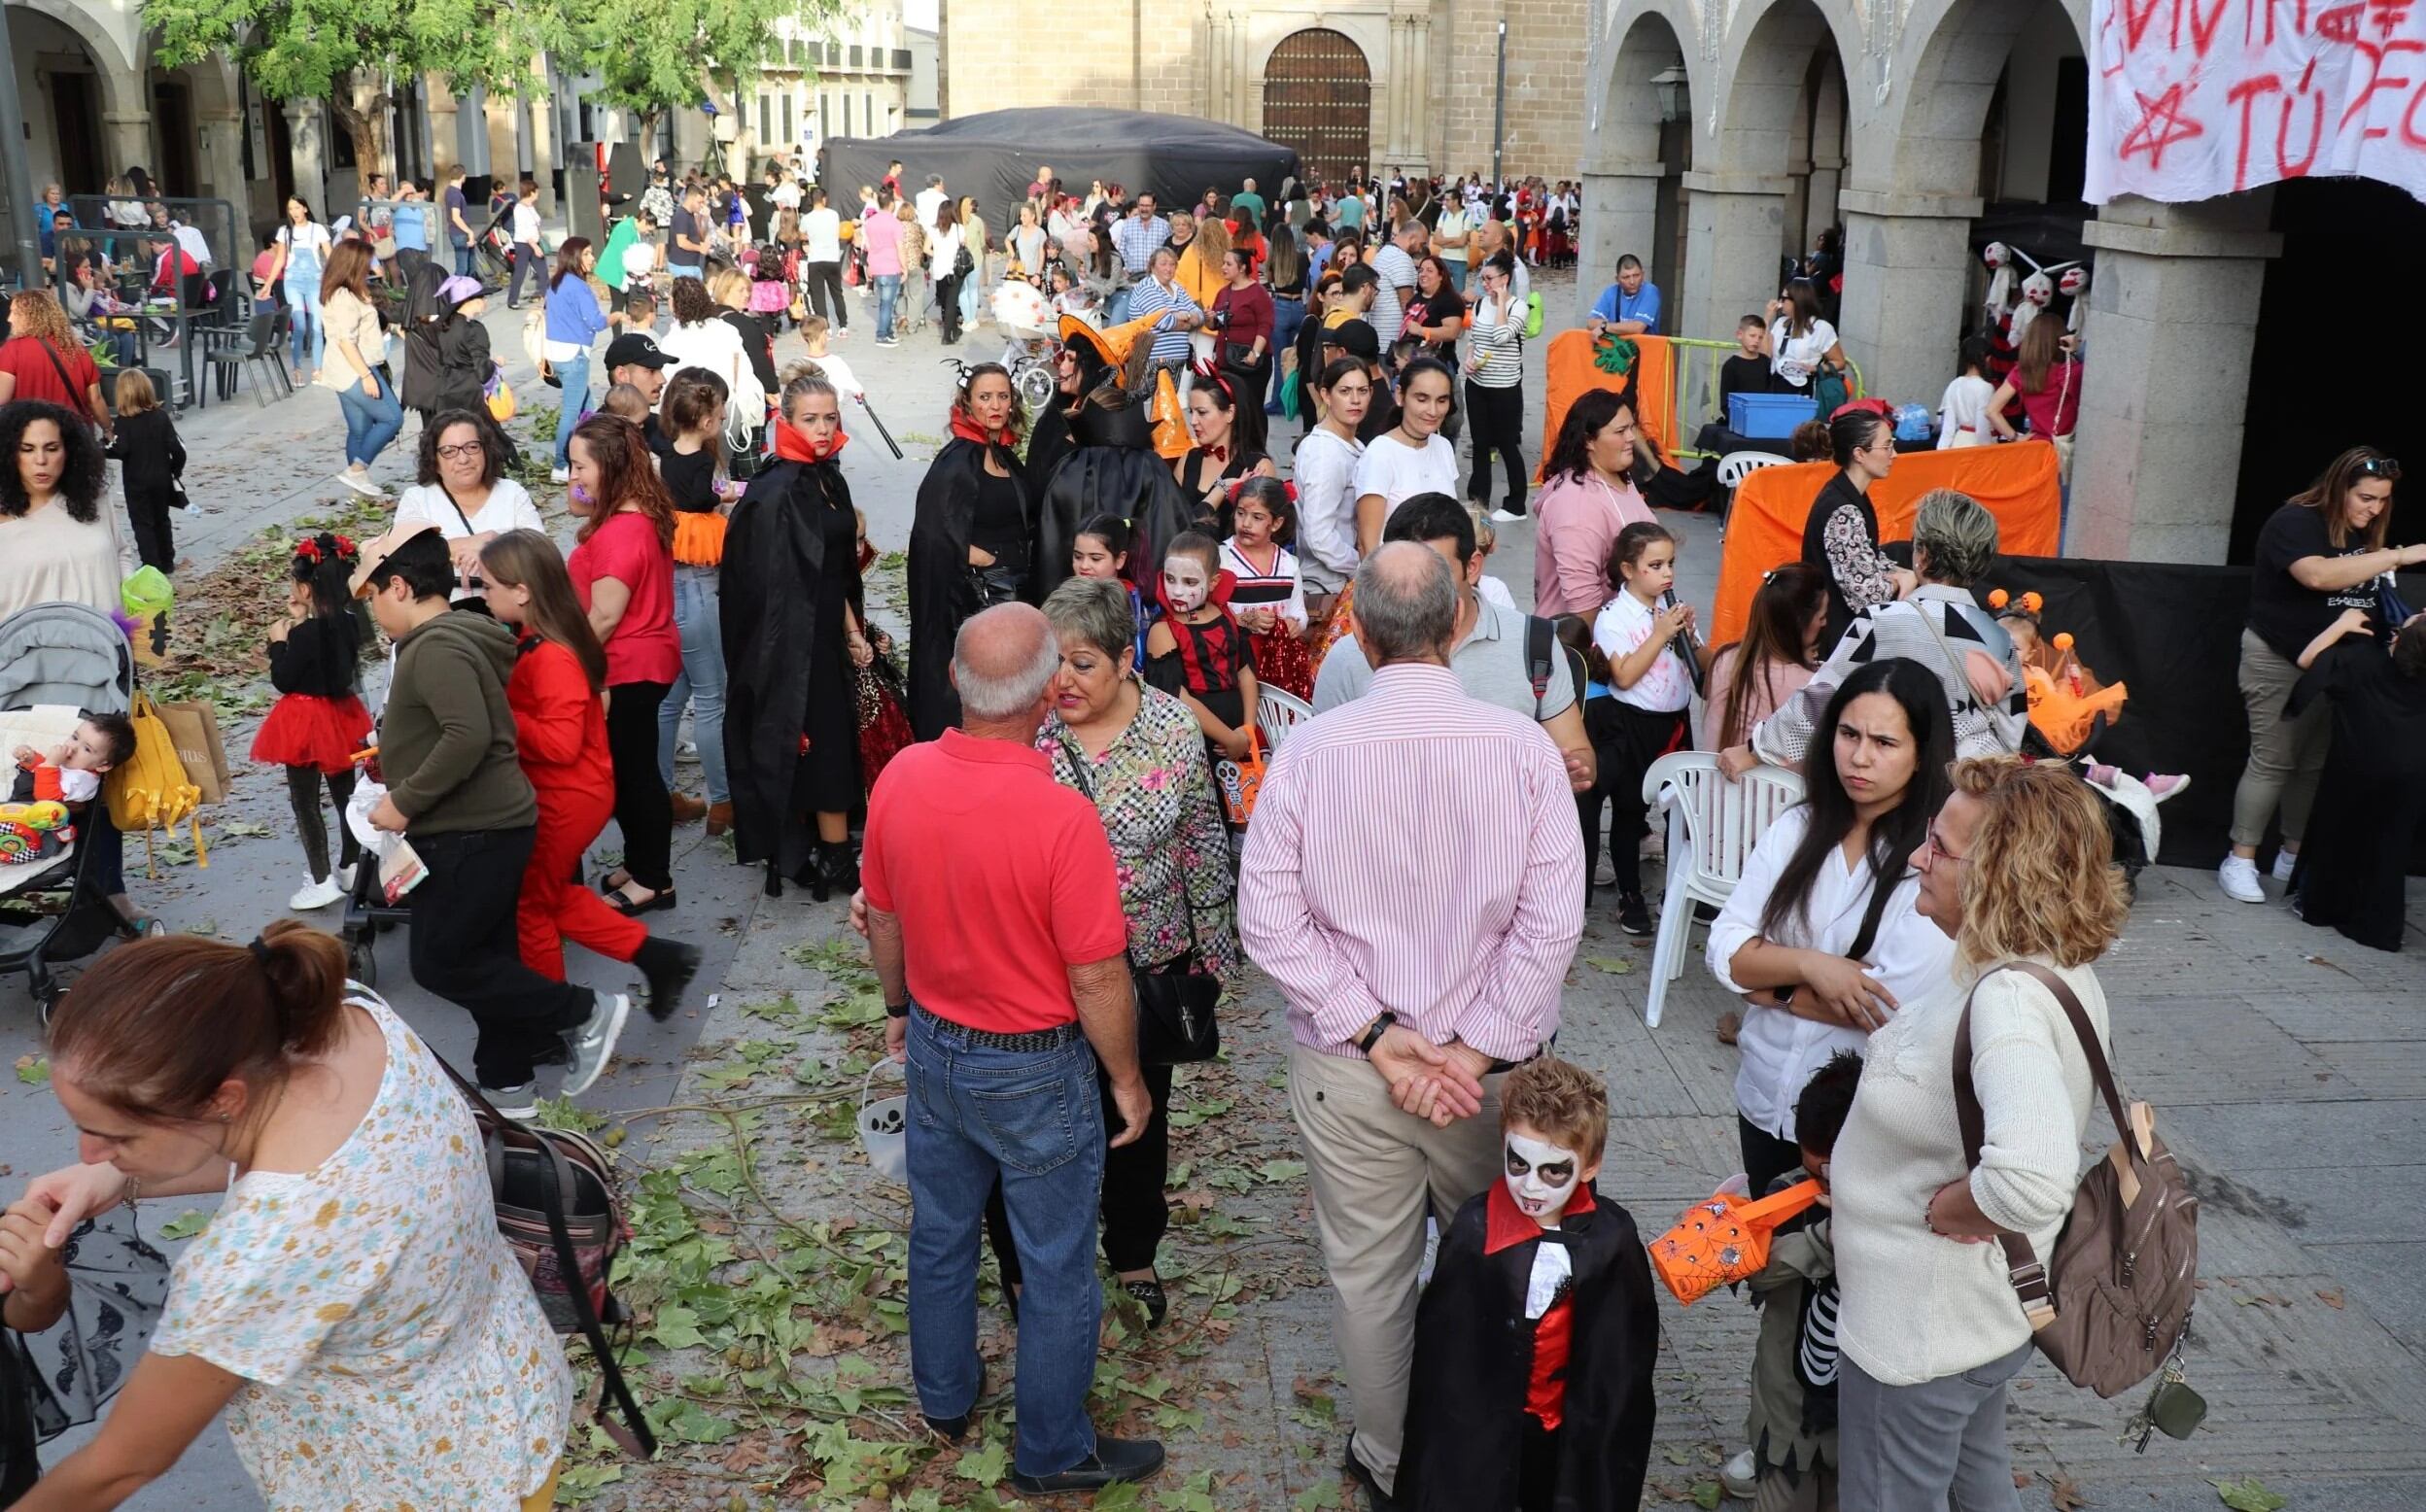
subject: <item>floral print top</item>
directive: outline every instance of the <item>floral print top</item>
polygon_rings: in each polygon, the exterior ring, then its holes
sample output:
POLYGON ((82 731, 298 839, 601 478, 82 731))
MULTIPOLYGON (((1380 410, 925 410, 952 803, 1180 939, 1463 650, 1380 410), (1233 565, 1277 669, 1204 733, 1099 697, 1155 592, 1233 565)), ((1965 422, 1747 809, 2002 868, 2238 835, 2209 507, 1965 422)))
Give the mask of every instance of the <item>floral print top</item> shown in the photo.
POLYGON ((1140 683, 1138 713, 1100 758, 1091 760, 1057 715, 1047 716, 1036 745, 1052 757, 1057 781, 1092 796, 1112 844, 1128 934, 1128 952, 1133 965, 1150 969, 1165 964, 1193 947, 1207 966, 1229 986, 1241 975, 1230 842, 1209 770, 1201 728, 1179 699, 1140 683))
POLYGON ((210 1224, 176 1262, 170 1300, 151 1350, 163 1356, 193 1355, 245 1379, 226 1411, 236 1452, 273 1512, 415 1508, 420 1512, 511 1512, 544 1484, 568 1438, 572 1376, 528 1281, 497 1229, 482 1145, 468 1106, 420 1040, 375 994, 349 983, 348 1001, 371 1014, 388 1041, 388 1063, 372 1104, 349 1139, 322 1165, 306 1173, 251 1172, 235 1180, 210 1224))

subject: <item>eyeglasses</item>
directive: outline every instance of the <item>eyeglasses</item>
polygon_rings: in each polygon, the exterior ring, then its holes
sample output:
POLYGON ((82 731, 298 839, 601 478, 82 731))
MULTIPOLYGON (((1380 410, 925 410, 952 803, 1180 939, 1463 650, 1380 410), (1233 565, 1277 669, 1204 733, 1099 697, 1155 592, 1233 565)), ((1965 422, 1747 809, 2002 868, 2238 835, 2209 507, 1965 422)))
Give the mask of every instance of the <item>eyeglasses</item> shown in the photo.
POLYGON ((463 460, 482 456, 485 451, 484 444, 477 442, 443 445, 436 448, 436 455, 447 460, 463 460))
POLYGON ((2390 482, 2397 482, 2403 473, 2398 460, 2388 457, 2374 457, 2360 464, 2357 470, 2360 475, 2381 479, 2390 482))
MULTIPOLYGON (((1943 842, 1933 822, 1927 829, 1924 836, 1924 843, 1920 854, 1921 858, 1939 858, 1958 865, 1967 864, 1970 857, 1955 854, 1943 842)), ((1927 859, 1921 859, 1921 866, 1923 871, 1929 863, 1927 859)))

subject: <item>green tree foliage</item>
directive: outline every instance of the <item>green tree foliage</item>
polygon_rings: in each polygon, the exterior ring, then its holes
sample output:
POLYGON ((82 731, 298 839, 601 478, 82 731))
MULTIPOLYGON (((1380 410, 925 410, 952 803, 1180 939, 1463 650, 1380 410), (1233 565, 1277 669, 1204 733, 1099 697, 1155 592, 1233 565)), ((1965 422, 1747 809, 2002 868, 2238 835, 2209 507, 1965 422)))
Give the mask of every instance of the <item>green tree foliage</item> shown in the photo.
POLYGON ((597 103, 632 110, 642 119, 644 139, 651 137, 657 120, 667 110, 693 107, 713 94, 725 108, 753 83, 764 66, 780 60, 784 44, 778 25, 786 18, 797 23, 796 31, 815 32, 843 13, 843 0, 777 0, 773 5, 746 0, 656 0, 626 13, 600 6, 580 24, 578 47, 582 65, 598 74, 602 83, 589 96, 597 103))

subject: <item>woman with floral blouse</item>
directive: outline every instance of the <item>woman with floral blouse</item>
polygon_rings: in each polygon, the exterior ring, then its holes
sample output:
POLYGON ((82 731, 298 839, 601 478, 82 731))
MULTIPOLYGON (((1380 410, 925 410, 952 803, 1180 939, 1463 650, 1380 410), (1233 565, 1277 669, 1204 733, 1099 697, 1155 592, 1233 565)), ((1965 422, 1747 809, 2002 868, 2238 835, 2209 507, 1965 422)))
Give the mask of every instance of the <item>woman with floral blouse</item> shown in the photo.
MULTIPOLYGON (((1181 701, 1143 684, 1134 664, 1135 633, 1126 592, 1116 580, 1072 577, 1057 588, 1042 606, 1059 636, 1062 663, 1038 746, 1052 756, 1057 779, 1089 795, 1098 808, 1113 848, 1128 932, 1128 956, 1137 970, 1166 967, 1193 952, 1199 967, 1233 986, 1240 970, 1230 843, 1204 753, 1200 728, 1181 701)), ((1154 1262, 1167 1223, 1168 1106, 1173 1068, 1149 1065, 1142 1069, 1154 1101, 1150 1122, 1139 1140, 1106 1151, 1101 1197, 1105 1257, 1124 1290, 1143 1304, 1151 1325, 1161 1323, 1168 1307, 1154 1262)), ((1021 1271, 998 1191, 988 1210, 988 1231, 1005 1285, 1017 1298, 1021 1271)))

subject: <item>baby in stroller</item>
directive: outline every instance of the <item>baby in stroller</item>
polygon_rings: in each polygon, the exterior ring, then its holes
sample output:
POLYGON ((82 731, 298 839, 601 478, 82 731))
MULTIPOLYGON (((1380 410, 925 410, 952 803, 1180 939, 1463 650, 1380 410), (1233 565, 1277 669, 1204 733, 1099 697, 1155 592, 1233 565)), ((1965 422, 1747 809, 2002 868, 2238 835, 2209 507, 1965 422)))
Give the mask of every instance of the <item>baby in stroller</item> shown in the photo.
POLYGON ((74 836, 69 820, 98 797, 102 776, 134 753, 135 733, 126 715, 81 710, 79 723, 69 738, 48 752, 20 744, 14 753, 17 769, 8 803, 0 806, 0 865, 23 864, 56 855, 74 836))

